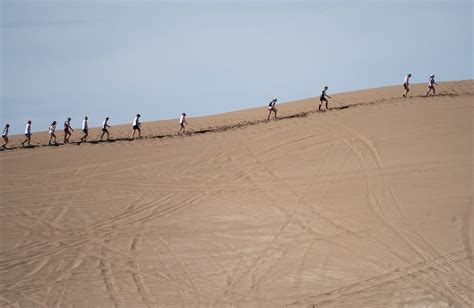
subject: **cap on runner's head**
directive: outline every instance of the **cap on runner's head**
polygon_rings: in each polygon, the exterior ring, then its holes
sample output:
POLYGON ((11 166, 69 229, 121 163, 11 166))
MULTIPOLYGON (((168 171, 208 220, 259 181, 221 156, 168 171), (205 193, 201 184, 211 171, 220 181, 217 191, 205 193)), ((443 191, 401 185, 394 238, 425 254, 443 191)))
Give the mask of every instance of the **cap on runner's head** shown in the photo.
POLYGON ((32 121, 30 120, 29 119, 27 123, 31 124, 32 121))
POLYGON ((7 127, 11 126, 7 123, 6 126, 7 127))
POLYGON ((186 113, 183 112, 182 115, 185 116, 186 116, 186 113))
POLYGON ((85 117, 86 121, 88 118, 86 115, 85 117))
POLYGON ((434 78, 436 76, 433 74, 429 76, 431 77, 429 78, 434 78))
POLYGON ((104 118, 108 120, 110 118, 108 117, 104 118))
POLYGON ((410 77, 413 75, 410 73, 407 75, 410 77))
POLYGON ((141 115, 139 114, 135 115, 138 117, 141 117, 141 115))
POLYGON ((328 89, 328 86, 324 86, 325 89, 328 89))
POLYGON ((66 119, 69 121, 72 119, 69 117, 66 119))
POLYGON ((56 121, 53 121, 52 124, 55 125, 56 125, 56 121))

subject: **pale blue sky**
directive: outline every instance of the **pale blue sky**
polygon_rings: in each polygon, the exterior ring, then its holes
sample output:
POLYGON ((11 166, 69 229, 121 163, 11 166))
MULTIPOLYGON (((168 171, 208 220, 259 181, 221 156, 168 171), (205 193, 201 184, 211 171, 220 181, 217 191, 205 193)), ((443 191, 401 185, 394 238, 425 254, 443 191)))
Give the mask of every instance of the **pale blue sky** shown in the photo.
POLYGON ((26 120, 33 119, 33 130, 45 130, 53 119, 61 123, 71 115, 73 127, 79 127, 84 114, 89 116, 91 126, 99 126, 104 116, 110 116, 112 124, 130 123, 136 113, 142 113, 143 121, 176 118, 184 111, 192 117, 265 105, 273 96, 285 101, 318 96, 324 83, 329 86, 329 93, 400 84, 408 71, 413 74, 412 82, 425 82, 432 72, 440 80, 473 79, 472 54, 472 2, 468 0, 424 1, 420 0, 406 1, 330 1, 133 1, 67 0, 45 1, 1 0, 1 127, 9 121, 13 134, 22 132, 26 120))

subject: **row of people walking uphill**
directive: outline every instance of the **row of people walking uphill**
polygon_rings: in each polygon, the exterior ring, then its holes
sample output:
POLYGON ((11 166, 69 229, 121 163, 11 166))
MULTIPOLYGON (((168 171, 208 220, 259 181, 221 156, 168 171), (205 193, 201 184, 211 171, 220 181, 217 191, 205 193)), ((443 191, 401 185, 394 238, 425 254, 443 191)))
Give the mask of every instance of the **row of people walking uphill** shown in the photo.
MULTIPOLYGON (((111 127, 109 124, 110 117, 105 117, 102 123, 101 130, 100 142, 104 141, 104 137, 106 137, 106 141, 110 141, 110 133, 108 129, 111 127)), ((132 123, 132 127, 133 131, 131 139, 134 140, 137 132, 139 139, 141 136, 141 123, 140 121, 141 115, 137 113, 132 123)), ((71 119, 69 116, 64 123, 64 138, 63 143, 65 144, 70 143, 69 139, 74 131, 71 125, 71 119)), ((53 121, 50 125, 48 131, 49 137, 48 145, 58 145, 57 141, 56 130, 57 122, 53 121)), ((21 142, 22 146, 31 146, 32 126, 32 121, 28 120, 26 125, 24 134, 26 138, 25 140, 21 142)), ((82 125, 82 137, 80 138, 80 142, 87 142, 89 134, 88 116, 85 116, 82 125)), ((10 124, 7 123, 3 129, 2 136, 4 142, 2 146, 5 150, 9 141, 8 136, 9 134, 10 124)), ((179 135, 185 133, 185 125, 188 125, 186 121, 186 113, 182 113, 179 121, 180 127, 179 131, 176 133, 179 135)))
MULTIPOLYGON (((326 109, 329 109, 328 102, 327 98, 333 98, 326 93, 327 89, 328 91, 328 86, 324 86, 321 92, 320 99, 320 103, 318 107, 318 111, 320 111, 324 101, 326 109)), ((429 96, 432 91, 434 96, 436 94, 435 84, 436 86, 437 84, 435 81, 435 75, 433 74, 429 76, 428 86, 428 90, 424 96, 429 96)), ((276 106, 277 99, 275 98, 269 103, 268 108, 269 112, 267 118, 268 121, 272 113, 274 113, 274 118, 277 118, 277 110, 276 106)), ((405 76, 403 87, 405 92, 402 96, 407 99, 408 95, 410 82, 410 79, 412 76, 411 72, 405 76)))
MULTIPOLYGON (((326 109, 329 109, 328 102, 327 98, 333 98, 326 93, 327 89, 328 91, 328 86, 324 86, 321 92, 320 98, 320 102, 318 107, 318 111, 320 111, 324 101, 326 109)), ((429 76, 428 86, 428 90, 425 95, 427 97, 432 91, 434 96, 436 94, 435 84, 436 86, 437 84, 435 81, 435 75, 433 74, 429 76)), ((272 113, 274 113, 274 118, 277 118, 277 110, 276 106, 277 98, 274 98, 269 102, 268 107, 269 112, 266 120, 270 119, 272 113)), ((407 99, 408 95, 410 82, 410 79, 412 76, 411 72, 405 76, 403 87, 405 92, 402 96, 407 99)))
MULTIPOLYGON (((69 116, 64 123, 64 144, 69 143, 69 139, 74 131, 71 125, 71 119, 69 116)), ((141 123, 140 121, 141 115, 137 114, 134 119, 132 125, 133 132, 131 140, 134 140, 137 132, 140 139, 141 135, 141 123)), ((317 111, 321 111, 321 108, 324 102, 326 109, 329 109, 327 98, 333 98, 327 94, 328 86, 324 86, 321 92, 320 101, 317 111)), ((57 122, 53 121, 49 127, 48 134, 49 132, 50 137, 48 145, 57 145, 56 128, 57 122)), ((31 138, 32 134, 31 130, 33 121, 29 120, 26 125, 25 130, 25 135, 26 139, 22 142, 22 146, 31 145, 31 138)), ((110 117, 106 117, 103 121, 101 128, 102 132, 100 139, 102 143, 105 134, 108 142, 110 139, 110 134, 108 129, 110 126, 108 123, 110 117)), ((277 98, 273 98, 268 105, 268 113, 267 120, 270 120, 271 115, 274 114, 274 118, 277 118, 277 107, 276 109, 277 98)), ((86 115, 82 124, 83 136, 80 138, 81 142, 86 142, 89 135, 88 117, 86 115)), ((435 96, 436 94, 435 83, 435 75, 429 75, 428 90, 424 96, 428 96, 432 91, 435 96)), ((185 133, 185 125, 188 125, 186 121, 186 113, 182 113, 179 122, 180 127, 177 134, 180 135, 185 133)), ((406 98, 408 97, 410 83, 411 73, 410 73, 405 76, 403 87, 405 92, 402 96, 406 98)), ((1 147, 5 148, 9 141, 8 137, 10 125, 6 124, 3 131, 2 136, 4 143, 1 147)))
MULTIPOLYGON (((69 138, 71 137, 74 130, 71 126, 71 119, 69 116, 64 123, 64 144, 69 143, 69 138)), ((50 136, 49 140, 48 145, 57 145, 56 128, 57 122, 53 121, 49 127, 48 132, 50 136)), ((82 128, 83 135, 80 140, 86 143, 89 131, 88 120, 88 116, 85 117, 83 121, 82 128)), ((105 134, 107 135, 107 140, 109 140, 109 136, 110 134, 108 130, 110 127, 108 124, 109 117, 106 117, 103 122, 102 127, 102 134, 99 141, 102 141, 105 134)), ((27 131, 25 129, 25 135, 27 135, 27 131)), ((31 135, 31 132, 28 134, 31 135)))

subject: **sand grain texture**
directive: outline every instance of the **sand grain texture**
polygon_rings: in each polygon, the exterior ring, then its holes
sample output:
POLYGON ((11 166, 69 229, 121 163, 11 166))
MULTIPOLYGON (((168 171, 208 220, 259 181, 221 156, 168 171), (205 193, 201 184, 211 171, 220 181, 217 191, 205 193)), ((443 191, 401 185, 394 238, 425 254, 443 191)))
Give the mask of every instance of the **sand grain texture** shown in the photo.
MULTIPOLYGON (((284 120, 263 123, 267 109, 263 108, 189 120, 192 129, 203 133, 180 137, 157 137, 175 134, 177 121, 145 122, 143 140, 10 150, 0 153, 0 226, 1 244, 0 267, 0 306, 12 307, 155 307, 159 306, 274 307, 472 307, 474 300, 474 215, 472 206, 473 80, 439 84, 439 96, 402 99, 400 86, 334 95, 329 112, 313 112, 318 100, 312 99, 277 105, 284 120)), ((111 128, 112 136, 129 136, 130 126, 119 126, 111 128)), ((47 143, 46 133, 34 135, 38 144, 47 143)), ((411 93, 424 93, 426 85, 416 85, 411 93)), ((12 146, 18 146, 18 137, 12 137, 12 146)))

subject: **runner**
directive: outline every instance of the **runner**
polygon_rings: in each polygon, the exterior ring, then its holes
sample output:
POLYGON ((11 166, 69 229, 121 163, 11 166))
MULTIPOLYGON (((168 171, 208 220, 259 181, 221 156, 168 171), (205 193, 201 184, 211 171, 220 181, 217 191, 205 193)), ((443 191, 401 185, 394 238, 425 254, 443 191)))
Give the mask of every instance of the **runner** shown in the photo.
POLYGON ((2 146, 5 150, 6 148, 6 146, 9 142, 8 136, 9 130, 10 125, 7 123, 4 128, 4 129, 2 133, 2 137, 4 141, 4 144, 2 146))
POLYGON ((26 125, 25 129, 25 133, 26 139, 21 143, 23 147, 26 142, 28 142, 28 146, 30 146, 31 140, 31 120, 29 120, 26 125))
POLYGON ((267 120, 269 120, 272 112, 274 112, 274 118, 277 118, 277 108, 275 107, 277 100, 275 97, 269 104, 268 107, 269 113, 267 117, 267 120))
POLYGON ((109 133, 107 129, 107 128, 111 128, 110 127, 108 124, 109 117, 106 117, 103 122, 102 127, 102 134, 100 140, 101 141, 103 140, 104 134, 107 134, 107 141, 109 141, 109 133))
POLYGON ((403 86, 405 90, 405 94, 403 94, 403 97, 407 98, 408 92, 410 91, 409 88, 409 80, 411 77, 412 76, 410 72, 406 77, 405 77, 403 86))
POLYGON ((431 91, 433 91, 433 95, 436 95, 436 91, 434 85, 438 85, 437 84, 434 79, 435 77, 434 73, 432 76, 431 74, 429 78, 428 89, 429 87, 428 91, 425 96, 428 96, 431 91))
POLYGON ((134 120, 132 125, 133 129, 132 141, 134 138, 136 130, 138 130, 139 134, 139 139, 141 136, 141 125, 140 121, 141 115, 139 114, 138 113, 134 119, 134 120))
POLYGON ((48 144, 49 145, 57 145, 56 137, 55 133, 56 125, 57 124, 56 121, 53 121, 50 126, 49 128, 49 132, 50 138, 48 144), (52 143, 52 139, 54 138, 54 143, 52 143))
POLYGON ((82 128, 82 130, 84 134, 82 138, 81 137, 81 142, 86 142, 86 140, 88 136, 88 118, 86 115, 83 121, 82 128))
POLYGON ((69 116, 66 121, 64 123, 64 144, 69 143, 69 139, 72 134, 70 133, 74 131, 71 126, 70 123, 71 119, 69 116))
POLYGON ((182 130, 183 134, 185 133, 185 124, 188 125, 186 121, 186 113, 182 113, 182 114, 179 121, 180 127, 179 131, 177 133, 179 136, 181 133, 182 130))
POLYGON ((325 86, 322 91, 321 94, 320 98, 320 102, 318 110, 321 111, 321 107, 324 100, 326 107, 327 110, 328 108, 328 99, 327 101, 326 97, 331 98, 333 98, 332 97, 326 94, 327 89, 328 91, 328 86, 325 86))

